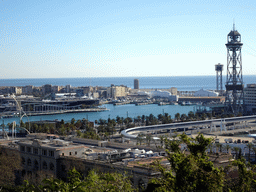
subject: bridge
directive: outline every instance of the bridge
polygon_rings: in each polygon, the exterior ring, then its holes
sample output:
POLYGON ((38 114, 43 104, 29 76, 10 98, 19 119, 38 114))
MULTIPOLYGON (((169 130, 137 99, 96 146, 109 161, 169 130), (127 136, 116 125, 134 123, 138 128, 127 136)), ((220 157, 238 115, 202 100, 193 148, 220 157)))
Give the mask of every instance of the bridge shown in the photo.
POLYGON ((242 123, 245 128, 248 124, 248 122, 251 122, 256 120, 256 115, 252 115, 254 116, 245 116, 228 118, 216 119, 207 120, 201 121, 197 121, 183 122, 167 124, 155 125, 139 127, 130 128, 122 131, 121 133, 125 138, 136 139, 137 135, 133 135, 133 133, 140 132, 145 132, 152 131, 150 132, 157 131, 171 131, 179 129, 184 129, 184 131, 187 129, 191 129, 195 127, 197 127, 210 128, 212 132, 214 129, 216 132, 216 125, 219 125, 221 130, 226 130, 226 124, 232 124, 235 126, 236 123, 242 123))

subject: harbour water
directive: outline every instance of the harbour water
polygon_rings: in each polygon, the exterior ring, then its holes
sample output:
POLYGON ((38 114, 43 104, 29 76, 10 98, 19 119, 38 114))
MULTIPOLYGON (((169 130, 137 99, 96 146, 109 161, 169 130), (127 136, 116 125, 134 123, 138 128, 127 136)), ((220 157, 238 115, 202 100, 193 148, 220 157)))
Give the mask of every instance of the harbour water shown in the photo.
MULTIPOLYGON (((168 113, 173 119, 176 113, 184 114, 188 114, 189 110, 194 112, 196 110, 196 106, 194 105, 189 106, 171 105, 167 105, 159 106, 155 104, 136 106, 133 104, 121 105, 115 106, 111 104, 108 104, 104 106, 108 109, 108 111, 96 112, 74 113, 69 113, 52 115, 32 116, 27 117, 25 116, 22 118, 23 122, 32 121, 49 120, 53 120, 57 119, 60 120, 62 119, 67 122, 71 121, 72 118, 76 119, 76 120, 84 118, 90 120, 88 121, 93 121, 101 119, 116 118, 117 116, 126 118, 127 116, 131 118, 135 118, 135 117, 144 115, 147 116, 151 114, 155 115, 156 116, 159 114, 168 113)), ((0 125, 4 120, 4 124, 12 123, 14 120, 18 125, 19 123, 19 118, 17 117, 12 117, 14 118, 9 118, 1 119, 0 125)))

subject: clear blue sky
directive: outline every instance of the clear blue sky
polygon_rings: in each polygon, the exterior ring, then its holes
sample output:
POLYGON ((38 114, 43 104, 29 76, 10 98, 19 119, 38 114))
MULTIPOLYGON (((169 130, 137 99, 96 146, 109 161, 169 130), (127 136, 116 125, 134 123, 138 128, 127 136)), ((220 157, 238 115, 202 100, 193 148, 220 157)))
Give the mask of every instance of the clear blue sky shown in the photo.
POLYGON ((225 68, 224 74, 226 74, 226 47, 227 35, 232 28, 234 18, 236 24, 236 28, 241 34, 244 45, 242 49, 243 67, 243 75, 256 75, 256 1, 250 0, 214 0, 159 0, 155 1, 149 0, 101 0, 53 0, 1 0, 0 5, 0 79, 7 78, 29 78, 94 77, 149 76, 172 76, 215 75, 214 65, 218 63, 224 64, 225 68))

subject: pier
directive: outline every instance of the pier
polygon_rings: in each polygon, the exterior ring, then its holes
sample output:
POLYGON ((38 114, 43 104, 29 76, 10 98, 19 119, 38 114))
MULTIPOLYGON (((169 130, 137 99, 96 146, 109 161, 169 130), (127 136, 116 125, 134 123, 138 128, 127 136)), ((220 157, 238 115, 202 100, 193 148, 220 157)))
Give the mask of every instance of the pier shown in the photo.
MULTIPOLYGON (((75 113, 92 112, 96 112, 107 111, 110 109, 104 108, 88 108, 84 109, 78 109, 64 110, 48 111, 32 112, 33 111, 27 112, 26 111, 26 115, 29 116, 33 116, 48 115, 52 115, 68 113, 75 113)), ((14 112, 10 113, 10 111, 7 115, 7 113, 0 115, 4 118, 16 117, 19 116, 19 112, 14 112)))

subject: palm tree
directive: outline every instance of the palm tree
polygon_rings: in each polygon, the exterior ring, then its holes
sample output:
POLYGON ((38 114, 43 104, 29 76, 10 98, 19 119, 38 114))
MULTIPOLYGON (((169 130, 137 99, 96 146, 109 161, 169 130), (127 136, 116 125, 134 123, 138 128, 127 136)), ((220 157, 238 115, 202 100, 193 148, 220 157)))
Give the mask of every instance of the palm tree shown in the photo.
POLYGON ((249 143, 245 146, 247 147, 249 151, 248 158, 248 162, 250 162, 250 154, 253 147, 253 144, 251 143, 249 143))
MULTIPOLYGON (((223 152, 222 151, 222 144, 220 143, 216 143, 215 145, 218 150, 219 153, 223 152)), ((217 150, 216 149, 216 151, 217 151, 217 150)))
POLYGON ((175 118, 178 122, 180 118, 180 113, 176 113, 175 116, 175 118))
POLYGON ((188 114, 188 116, 190 120, 193 120, 194 116, 194 114, 191 110, 188 114))
POLYGON ((152 137, 151 134, 147 134, 146 137, 146 141, 148 146, 150 146, 151 141, 152 137))
POLYGON ((256 147, 253 147, 252 149, 254 153, 255 157, 255 163, 256 161, 256 147))
POLYGON ((227 152, 228 153, 229 153, 229 149, 231 149, 230 145, 228 143, 227 145, 226 143, 225 148, 227 152))
POLYGON ((160 138, 161 148, 163 148, 164 143, 166 136, 161 135, 160 138))
POLYGON ((211 144, 210 142, 209 147, 210 152, 212 155, 213 150, 212 152, 213 146, 212 142, 211 144))
POLYGON ((236 159, 238 159, 238 153, 240 149, 239 147, 233 147, 233 149, 236 153, 236 159))
POLYGON ((137 142, 137 144, 140 143, 140 146, 143 140, 143 134, 138 134, 136 138, 137 142))

